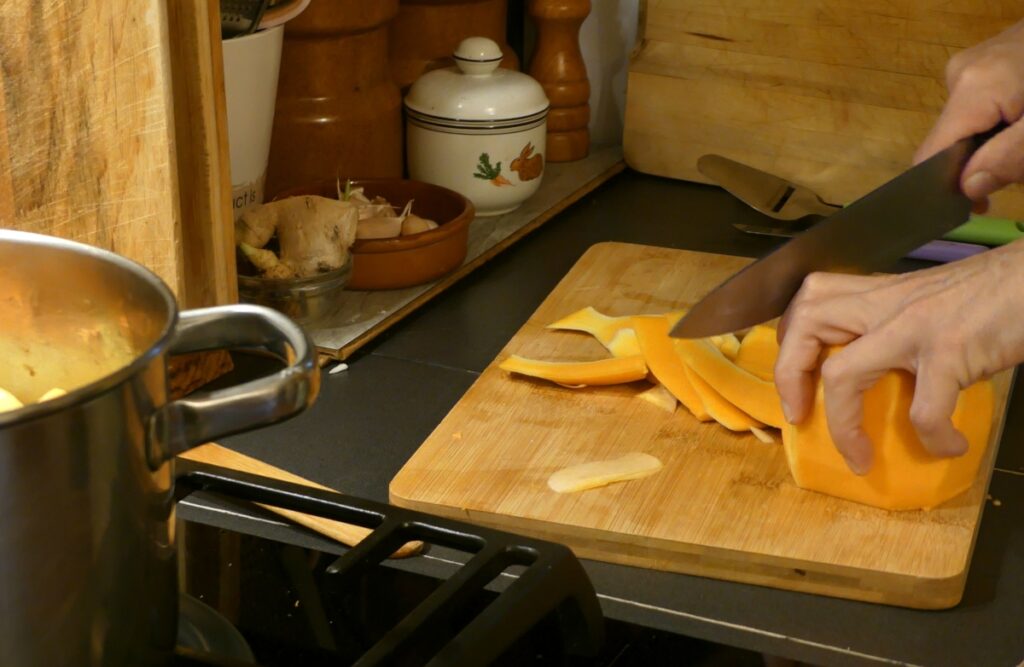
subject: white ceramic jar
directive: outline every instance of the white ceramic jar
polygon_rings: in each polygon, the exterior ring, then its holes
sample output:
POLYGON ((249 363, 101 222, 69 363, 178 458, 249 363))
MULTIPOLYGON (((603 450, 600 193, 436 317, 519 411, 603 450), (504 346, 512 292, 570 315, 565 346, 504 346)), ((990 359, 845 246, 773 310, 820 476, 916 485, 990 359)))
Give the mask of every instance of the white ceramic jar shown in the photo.
POLYGON ((462 41, 454 54, 457 66, 427 72, 414 83, 405 99, 407 154, 409 177, 446 187, 462 194, 472 201, 479 216, 496 215, 512 211, 538 189, 545 166, 546 121, 549 103, 541 85, 527 74, 498 68, 503 55, 495 41, 482 37, 471 37, 462 41))

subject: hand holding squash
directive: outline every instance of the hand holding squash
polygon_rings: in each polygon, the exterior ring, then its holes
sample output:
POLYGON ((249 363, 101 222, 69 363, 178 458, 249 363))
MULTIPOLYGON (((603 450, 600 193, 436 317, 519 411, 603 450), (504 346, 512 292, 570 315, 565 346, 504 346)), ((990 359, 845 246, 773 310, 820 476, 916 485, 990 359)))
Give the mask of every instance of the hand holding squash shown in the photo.
POLYGON ((811 274, 792 302, 778 329, 781 346, 774 377, 788 422, 795 424, 805 420, 812 406, 815 373, 820 366, 828 428, 834 442, 852 470, 863 475, 872 467, 872 443, 863 429, 863 394, 891 369, 904 370, 916 377, 909 417, 924 447, 935 456, 959 456, 967 450, 967 442, 951 420, 960 390, 1024 360, 1024 326, 1019 317, 1024 308, 1024 245, 1018 242, 959 262, 899 276, 851 276, 811 274), (820 363, 824 348, 841 345, 847 347, 820 363))

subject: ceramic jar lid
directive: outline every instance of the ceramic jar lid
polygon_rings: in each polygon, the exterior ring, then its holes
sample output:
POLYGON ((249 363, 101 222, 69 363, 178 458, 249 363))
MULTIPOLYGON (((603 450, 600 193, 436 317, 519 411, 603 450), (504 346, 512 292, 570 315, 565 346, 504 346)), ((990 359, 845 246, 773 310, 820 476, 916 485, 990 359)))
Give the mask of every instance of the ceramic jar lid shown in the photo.
POLYGON ((483 37, 470 37, 461 42, 453 55, 457 66, 426 72, 414 83, 405 99, 405 106, 411 117, 420 121, 455 126, 486 128, 508 127, 537 121, 546 115, 549 103, 542 87, 536 80, 526 74, 498 67, 503 56, 499 46, 493 40, 483 37))

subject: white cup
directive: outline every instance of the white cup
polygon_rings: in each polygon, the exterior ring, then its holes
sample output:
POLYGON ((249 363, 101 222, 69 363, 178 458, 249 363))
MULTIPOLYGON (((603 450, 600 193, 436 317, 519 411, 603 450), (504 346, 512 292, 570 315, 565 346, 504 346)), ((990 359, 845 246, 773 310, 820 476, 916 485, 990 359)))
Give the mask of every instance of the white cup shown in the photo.
POLYGON ((256 33, 223 41, 224 75, 232 189, 232 209, 236 220, 245 209, 263 202, 264 190, 274 115, 283 33, 283 24, 256 33))

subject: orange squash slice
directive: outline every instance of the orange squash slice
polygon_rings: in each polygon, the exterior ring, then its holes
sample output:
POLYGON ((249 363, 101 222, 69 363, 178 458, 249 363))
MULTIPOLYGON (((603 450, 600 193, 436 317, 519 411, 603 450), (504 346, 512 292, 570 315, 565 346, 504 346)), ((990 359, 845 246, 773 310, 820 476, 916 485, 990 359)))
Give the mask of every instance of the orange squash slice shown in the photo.
POLYGON ((638 355, 627 357, 614 357, 595 361, 575 362, 558 362, 530 359, 515 355, 511 355, 499 364, 499 368, 508 372, 546 380, 571 387, 608 385, 632 382, 646 378, 648 371, 643 357, 638 355))
MULTIPOLYGON (((636 336, 630 324, 631 316, 608 316, 589 306, 573 313, 547 326, 548 329, 579 331, 591 334, 614 356, 633 356, 641 353, 636 336)), ((673 326, 685 314, 685 310, 667 312, 662 316, 673 326)))
POLYGON ((705 409, 712 418, 727 429, 739 432, 750 431, 755 428, 759 428, 764 425, 758 422, 726 400, 696 373, 686 366, 685 370, 691 385, 700 397, 705 409))
POLYGON ((722 352, 707 340, 675 339, 671 341, 678 353, 688 366, 727 401, 743 412, 761 423, 779 428, 785 423, 779 397, 773 384, 750 373, 729 360, 722 352))
POLYGON ((743 339, 734 360, 737 365, 763 380, 774 381, 774 368, 779 352, 776 329, 765 325, 757 325, 750 330, 743 339))
POLYGON ((700 421, 709 421, 711 418, 699 396, 691 384, 686 372, 686 366, 674 351, 668 333, 670 325, 666 318, 657 316, 637 316, 632 318, 632 327, 637 335, 644 358, 652 374, 661 383, 700 421))
POLYGON ((783 442, 792 475, 798 486, 887 510, 931 509, 968 490, 975 481, 987 448, 994 407, 994 394, 991 382, 983 381, 962 391, 952 418, 953 425, 964 434, 969 444, 967 454, 956 458, 936 458, 926 451, 917 436, 909 417, 916 378, 903 371, 891 371, 882 377, 864 396, 863 427, 875 446, 873 467, 866 475, 859 476, 850 471, 832 441, 826 420, 821 383, 818 383, 816 399, 809 416, 798 425, 786 425, 783 429, 783 442))

